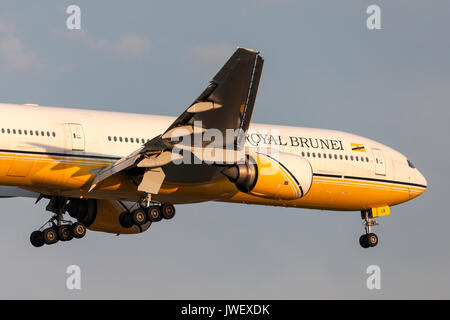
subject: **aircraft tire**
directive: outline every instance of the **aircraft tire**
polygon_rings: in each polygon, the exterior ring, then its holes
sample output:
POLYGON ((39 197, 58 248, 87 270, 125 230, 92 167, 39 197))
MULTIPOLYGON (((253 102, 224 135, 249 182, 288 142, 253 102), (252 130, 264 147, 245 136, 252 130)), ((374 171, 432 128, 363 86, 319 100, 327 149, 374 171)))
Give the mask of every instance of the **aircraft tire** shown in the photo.
POLYGON ((68 241, 72 240, 74 236, 73 233, 72 228, 68 225, 62 225, 57 228, 57 231, 59 240, 64 241, 68 241))
POLYGON ((31 244, 35 247, 40 247, 44 245, 45 244, 43 236, 43 233, 40 231, 33 231, 30 236, 30 240, 31 244))
POLYGON ((147 215, 149 220, 153 222, 157 222, 162 220, 163 216, 162 215, 161 208, 158 206, 152 206, 148 208, 147 215))
POLYGON ((122 212, 119 217, 119 222, 121 226, 125 228, 129 228, 133 226, 133 222, 132 220, 131 213, 124 211, 126 212, 122 212))
POLYGON ((374 233, 370 233, 365 236, 367 236, 367 240, 366 240, 367 242, 370 247, 375 247, 378 243, 378 238, 376 234, 374 233))
POLYGON ((361 247, 367 249, 365 248, 369 248, 369 243, 368 245, 366 234, 362 235, 361 236, 359 239, 359 243, 361 247))
POLYGON ((145 211, 142 209, 140 208, 135 210, 131 213, 131 217, 134 224, 138 225, 142 225, 146 223, 147 221, 147 215, 145 211))
POLYGON ((45 243, 49 245, 53 244, 59 241, 57 232, 54 227, 50 227, 44 230, 43 231, 43 238, 45 243))
POLYGON ((161 210, 163 218, 168 220, 173 218, 175 215, 175 207, 170 203, 163 203, 161 206, 161 210))
POLYGON ((86 232, 86 228, 82 223, 78 222, 77 222, 72 225, 73 236, 78 239, 82 238, 85 236, 86 232))

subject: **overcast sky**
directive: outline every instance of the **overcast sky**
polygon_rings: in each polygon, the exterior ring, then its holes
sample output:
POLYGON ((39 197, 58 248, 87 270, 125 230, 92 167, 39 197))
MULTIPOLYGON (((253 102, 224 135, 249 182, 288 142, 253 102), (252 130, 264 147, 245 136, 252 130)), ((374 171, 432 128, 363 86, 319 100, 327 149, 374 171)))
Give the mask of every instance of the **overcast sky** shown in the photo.
POLYGON ((217 203, 178 206, 176 219, 156 224, 143 234, 115 236, 110 234, 89 232, 84 239, 35 249, 29 243, 29 234, 49 218, 44 201, 34 206, 34 199, 0 199, 2 222, 0 229, 0 298, 141 298, 160 299, 183 298, 364 298, 450 298, 450 255, 447 242, 450 217, 446 203, 449 189, 448 148, 450 110, 450 6, 448 1, 319 1, 315 0, 167 1, 4 1, 0 13, 0 102, 23 103, 178 116, 205 87, 211 78, 238 46, 261 50, 265 63, 252 122, 337 129, 359 134, 387 144, 408 156, 428 180, 428 191, 417 199, 392 208, 392 215, 382 218, 375 230, 381 240, 377 247, 365 251, 357 244, 363 228, 359 213, 277 208, 217 203), (66 267, 72 264, 80 265, 82 274, 82 290, 66 290, 66 267), (366 285, 366 268, 373 263, 381 268, 381 290, 367 290, 366 285), (71 3, 81 6, 81 30, 67 30, 66 9, 71 3), (381 6, 381 30, 368 31, 366 9, 371 3, 381 6))

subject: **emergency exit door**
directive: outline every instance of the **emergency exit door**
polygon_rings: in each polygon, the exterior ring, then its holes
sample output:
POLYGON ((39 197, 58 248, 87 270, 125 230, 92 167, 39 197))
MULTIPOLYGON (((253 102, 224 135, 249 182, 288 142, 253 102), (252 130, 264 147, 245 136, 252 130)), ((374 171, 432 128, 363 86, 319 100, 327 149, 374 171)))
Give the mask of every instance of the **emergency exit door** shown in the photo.
POLYGON ((75 124, 71 123, 67 125, 69 125, 71 136, 72 146, 72 150, 80 151, 84 151, 85 147, 85 138, 83 128, 80 124, 75 124))
POLYGON ((386 175, 386 166, 384 157, 382 151, 378 149, 372 149, 373 155, 374 155, 375 169, 375 174, 380 175, 386 175))

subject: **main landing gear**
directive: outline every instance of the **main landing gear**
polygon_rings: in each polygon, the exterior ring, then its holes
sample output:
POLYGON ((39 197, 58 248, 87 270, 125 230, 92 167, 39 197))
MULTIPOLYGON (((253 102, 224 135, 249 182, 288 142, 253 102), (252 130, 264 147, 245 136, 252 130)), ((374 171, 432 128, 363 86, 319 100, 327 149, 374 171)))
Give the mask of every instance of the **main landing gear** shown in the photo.
POLYGON ((86 233, 86 228, 83 224, 79 222, 73 223, 69 222, 64 224, 58 225, 52 221, 52 222, 49 221, 42 227, 38 230, 32 232, 30 236, 30 241, 32 245, 36 247, 40 247, 45 244, 50 245, 55 243, 59 241, 69 241, 75 238, 79 239, 83 237, 86 233), (48 228, 43 228, 48 225, 49 224, 48 228))
POLYGON ((55 213, 42 227, 37 230, 32 232, 30 236, 30 241, 33 246, 40 247, 45 244, 50 245, 58 242, 59 241, 69 241, 75 238, 79 239, 84 237, 86 233, 86 227, 80 222, 72 222, 67 220, 63 220, 63 215, 66 209, 67 198, 52 197, 46 209, 47 210, 55 213))
POLYGON ((372 216, 372 212, 368 210, 363 210, 365 211, 361 211, 361 218, 364 220, 365 230, 366 233, 360 237, 359 242, 361 246, 361 247, 365 248, 374 247, 378 244, 378 238, 376 234, 372 232, 372 227, 378 225, 378 222, 374 220, 372 216))
POLYGON ((131 211, 126 211, 121 214, 119 218, 119 222, 121 226, 125 228, 129 228, 135 225, 139 226, 144 224, 148 222, 152 223, 161 221, 162 219, 171 220, 175 215, 175 207, 170 203, 164 203, 160 205, 156 204, 150 205, 146 207, 140 203, 138 208, 131 211))

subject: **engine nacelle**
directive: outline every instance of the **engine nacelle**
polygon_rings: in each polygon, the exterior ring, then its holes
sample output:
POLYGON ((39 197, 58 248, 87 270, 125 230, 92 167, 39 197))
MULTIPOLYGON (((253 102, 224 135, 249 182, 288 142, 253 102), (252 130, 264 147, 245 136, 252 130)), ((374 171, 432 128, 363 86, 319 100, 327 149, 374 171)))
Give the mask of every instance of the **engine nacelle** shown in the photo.
POLYGON ((149 222, 141 226, 134 225, 129 228, 125 228, 120 225, 119 220, 120 214, 126 210, 119 202, 111 200, 91 199, 71 199, 66 208, 70 216, 82 223, 90 230, 118 234, 131 234, 140 233, 147 230, 151 226, 149 222))
POLYGON ((310 188, 312 183, 312 167, 308 160, 299 156, 287 153, 280 153, 277 158, 261 153, 252 153, 248 155, 246 163, 235 165, 224 170, 223 174, 227 176, 232 182, 234 182, 240 191, 264 198, 274 199, 291 200, 297 199, 306 195, 310 188))

